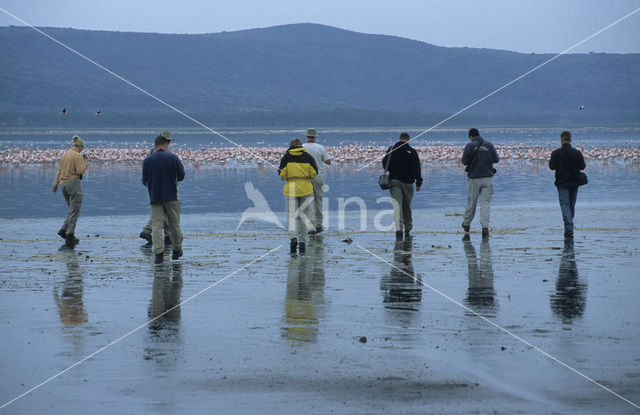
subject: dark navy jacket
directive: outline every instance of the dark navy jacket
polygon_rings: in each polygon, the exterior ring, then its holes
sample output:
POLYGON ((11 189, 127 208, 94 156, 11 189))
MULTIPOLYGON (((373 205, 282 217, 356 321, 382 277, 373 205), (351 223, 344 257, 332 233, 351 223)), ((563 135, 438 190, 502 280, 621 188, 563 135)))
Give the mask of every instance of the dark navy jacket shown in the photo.
POLYGON ((182 181, 185 176, 185 171, 182 163, 178 157, 174 154, 163 150, 158 150, 144 159, 143 166, 142 182, 148 189, 149 193, 150 203, 154 203, 162 201, 171 201, 178 200, 178 187, 177 182, 182 181))
POLYGON ((499 162, 499 157, 495 148, 489 141, 484 140, 479 135, 465 146, 462 158, 462 164, 466 166, 469 165, 468 174, 468 178, 478 178, 491 177, 494 175, 493 164, 499 162), (476 153, 476 148, 478 149, 476 153))
POLYGON ((408 144, 401 140, 388 149, 382 161, 383 168, 387 168, 387 161, 390 156, 388 170, 390 179, 395 179, 405 183, 412 184, 415 182, 417 186, 421 186, 423 182, 421 174, 421 165, 417 151, 408 144))
POLYGON ((572 147, 570 143, 564 143, 561 148, 556 149, 551 153, 551 157, 549 163, 549 167, 551 170, 555 170, 555 186, 573 186, 575 185, 574 181, 578 171, 585 169, 586 165, 582 153, 578 150, 572 147))

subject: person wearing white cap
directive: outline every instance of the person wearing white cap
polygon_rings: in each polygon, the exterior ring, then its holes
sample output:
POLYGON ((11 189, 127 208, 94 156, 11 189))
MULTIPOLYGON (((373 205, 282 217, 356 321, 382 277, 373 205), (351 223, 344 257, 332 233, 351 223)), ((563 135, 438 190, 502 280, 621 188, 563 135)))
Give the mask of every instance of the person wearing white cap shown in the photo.
POLYGON ((311 181, 313 186, 314 206, 314 215, 312 223, 316 229, 310 229, 309 234, 316 234, 323 231, 323 201, 324 183, 323 164, 330 165, 331 161, 324 146, 316 142, 317 134, 316 129, 310 128, 306 131, 307 142, 302 145, 308 153, 314 158, 318 172, 316 176, 311 181))
POLYGON ((83 199, 83 191, 81 182, 83 173, 88 169, 87 156, 81 154, 85 146, 84 140, 77 136, 73 136, 72 143, 72 148, 64 153, 61 158, 59 167, 52 188, 54 195, 57 191, 60 184, 62 193, 69 208, 66 218, 58 233, 61 237, 65 239, 65 246, 72 248, 80 241, 75 236, 75 230, 83 199))

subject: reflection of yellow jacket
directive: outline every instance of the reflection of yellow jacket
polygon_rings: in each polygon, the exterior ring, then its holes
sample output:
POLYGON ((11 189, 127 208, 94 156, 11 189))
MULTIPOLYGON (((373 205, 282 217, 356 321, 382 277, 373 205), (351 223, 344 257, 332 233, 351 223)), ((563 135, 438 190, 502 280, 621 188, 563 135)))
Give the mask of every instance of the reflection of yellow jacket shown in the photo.
POLYGON ((281 179, 286 181, 283 192, 285 196, 291 196, 296 197, 305 196, 313 193, 313 187, 309 179, 313 179, 317 174, 317 167, 313 158, 303 147, 292 147, 287 150, 280 163, 279 172, 281 179))

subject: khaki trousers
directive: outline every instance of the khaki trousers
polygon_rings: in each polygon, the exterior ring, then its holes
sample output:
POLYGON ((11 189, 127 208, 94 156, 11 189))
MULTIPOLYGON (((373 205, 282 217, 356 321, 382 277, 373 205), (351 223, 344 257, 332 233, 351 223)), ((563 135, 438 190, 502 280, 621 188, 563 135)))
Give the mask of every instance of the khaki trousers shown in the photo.
POLYGON ((313 225, 317 228, 323 227, 323 195, 324 177, 323 173, 318 173, 311 181, 313 188, 313 194, 314 200, 313 204, 314 208, 314 215, 311 221, 313 225))
POLYGON ((490 220, 490 210, 493 191, 492 181, 492 177, 487 177, 483 178, 472 178, 468 179, 469 183, 468 188, 468 197, 463 222, 464 226, 470 226, 476 212, 477 201, 480 201, 480 220, 482 228, 488 228, 490 220))
POLYGON ((393 178, 391 181, 390 193, 393 203, 394 217, 394 221, 396 232, 402 232, 404 227, 404 232, 409 233, 412 229, 412 212, 411 205, 414 192, 413 184, 409 184, 393 178))
POLYGON ((156 255, 164 252, 164 240, 162 230, 166 220, 169 226, 169 232, 174 252, 182 249, 182 234, 180 226, 180 209, 181 207, 179 199, 173 201, 163 201, 150 204, 151 210, 152 236, 152 240, 154 251, 156 255))
POLYGON ((68 234, 75 234, 76 223, 79 217, 83 198, 83 193, 81 181, 77 179, 61 185, 61 190, 65 200, 69 208, 65 221, 61 228, 63 230, 68 234))

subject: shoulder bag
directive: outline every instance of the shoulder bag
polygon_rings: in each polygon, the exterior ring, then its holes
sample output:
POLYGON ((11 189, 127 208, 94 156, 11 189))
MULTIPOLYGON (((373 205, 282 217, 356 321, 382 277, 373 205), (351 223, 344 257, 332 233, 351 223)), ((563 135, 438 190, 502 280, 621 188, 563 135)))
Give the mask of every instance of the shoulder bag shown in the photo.
POLYGON ((392 147, 391 145, 389 153, 388 151, 388 157, 384 172, 380 175, 379 180, 379 185, 382 190, 386 190, 390 189, 390 179, 389 172, 388 170, 393 150, 393 145, 392 147))

